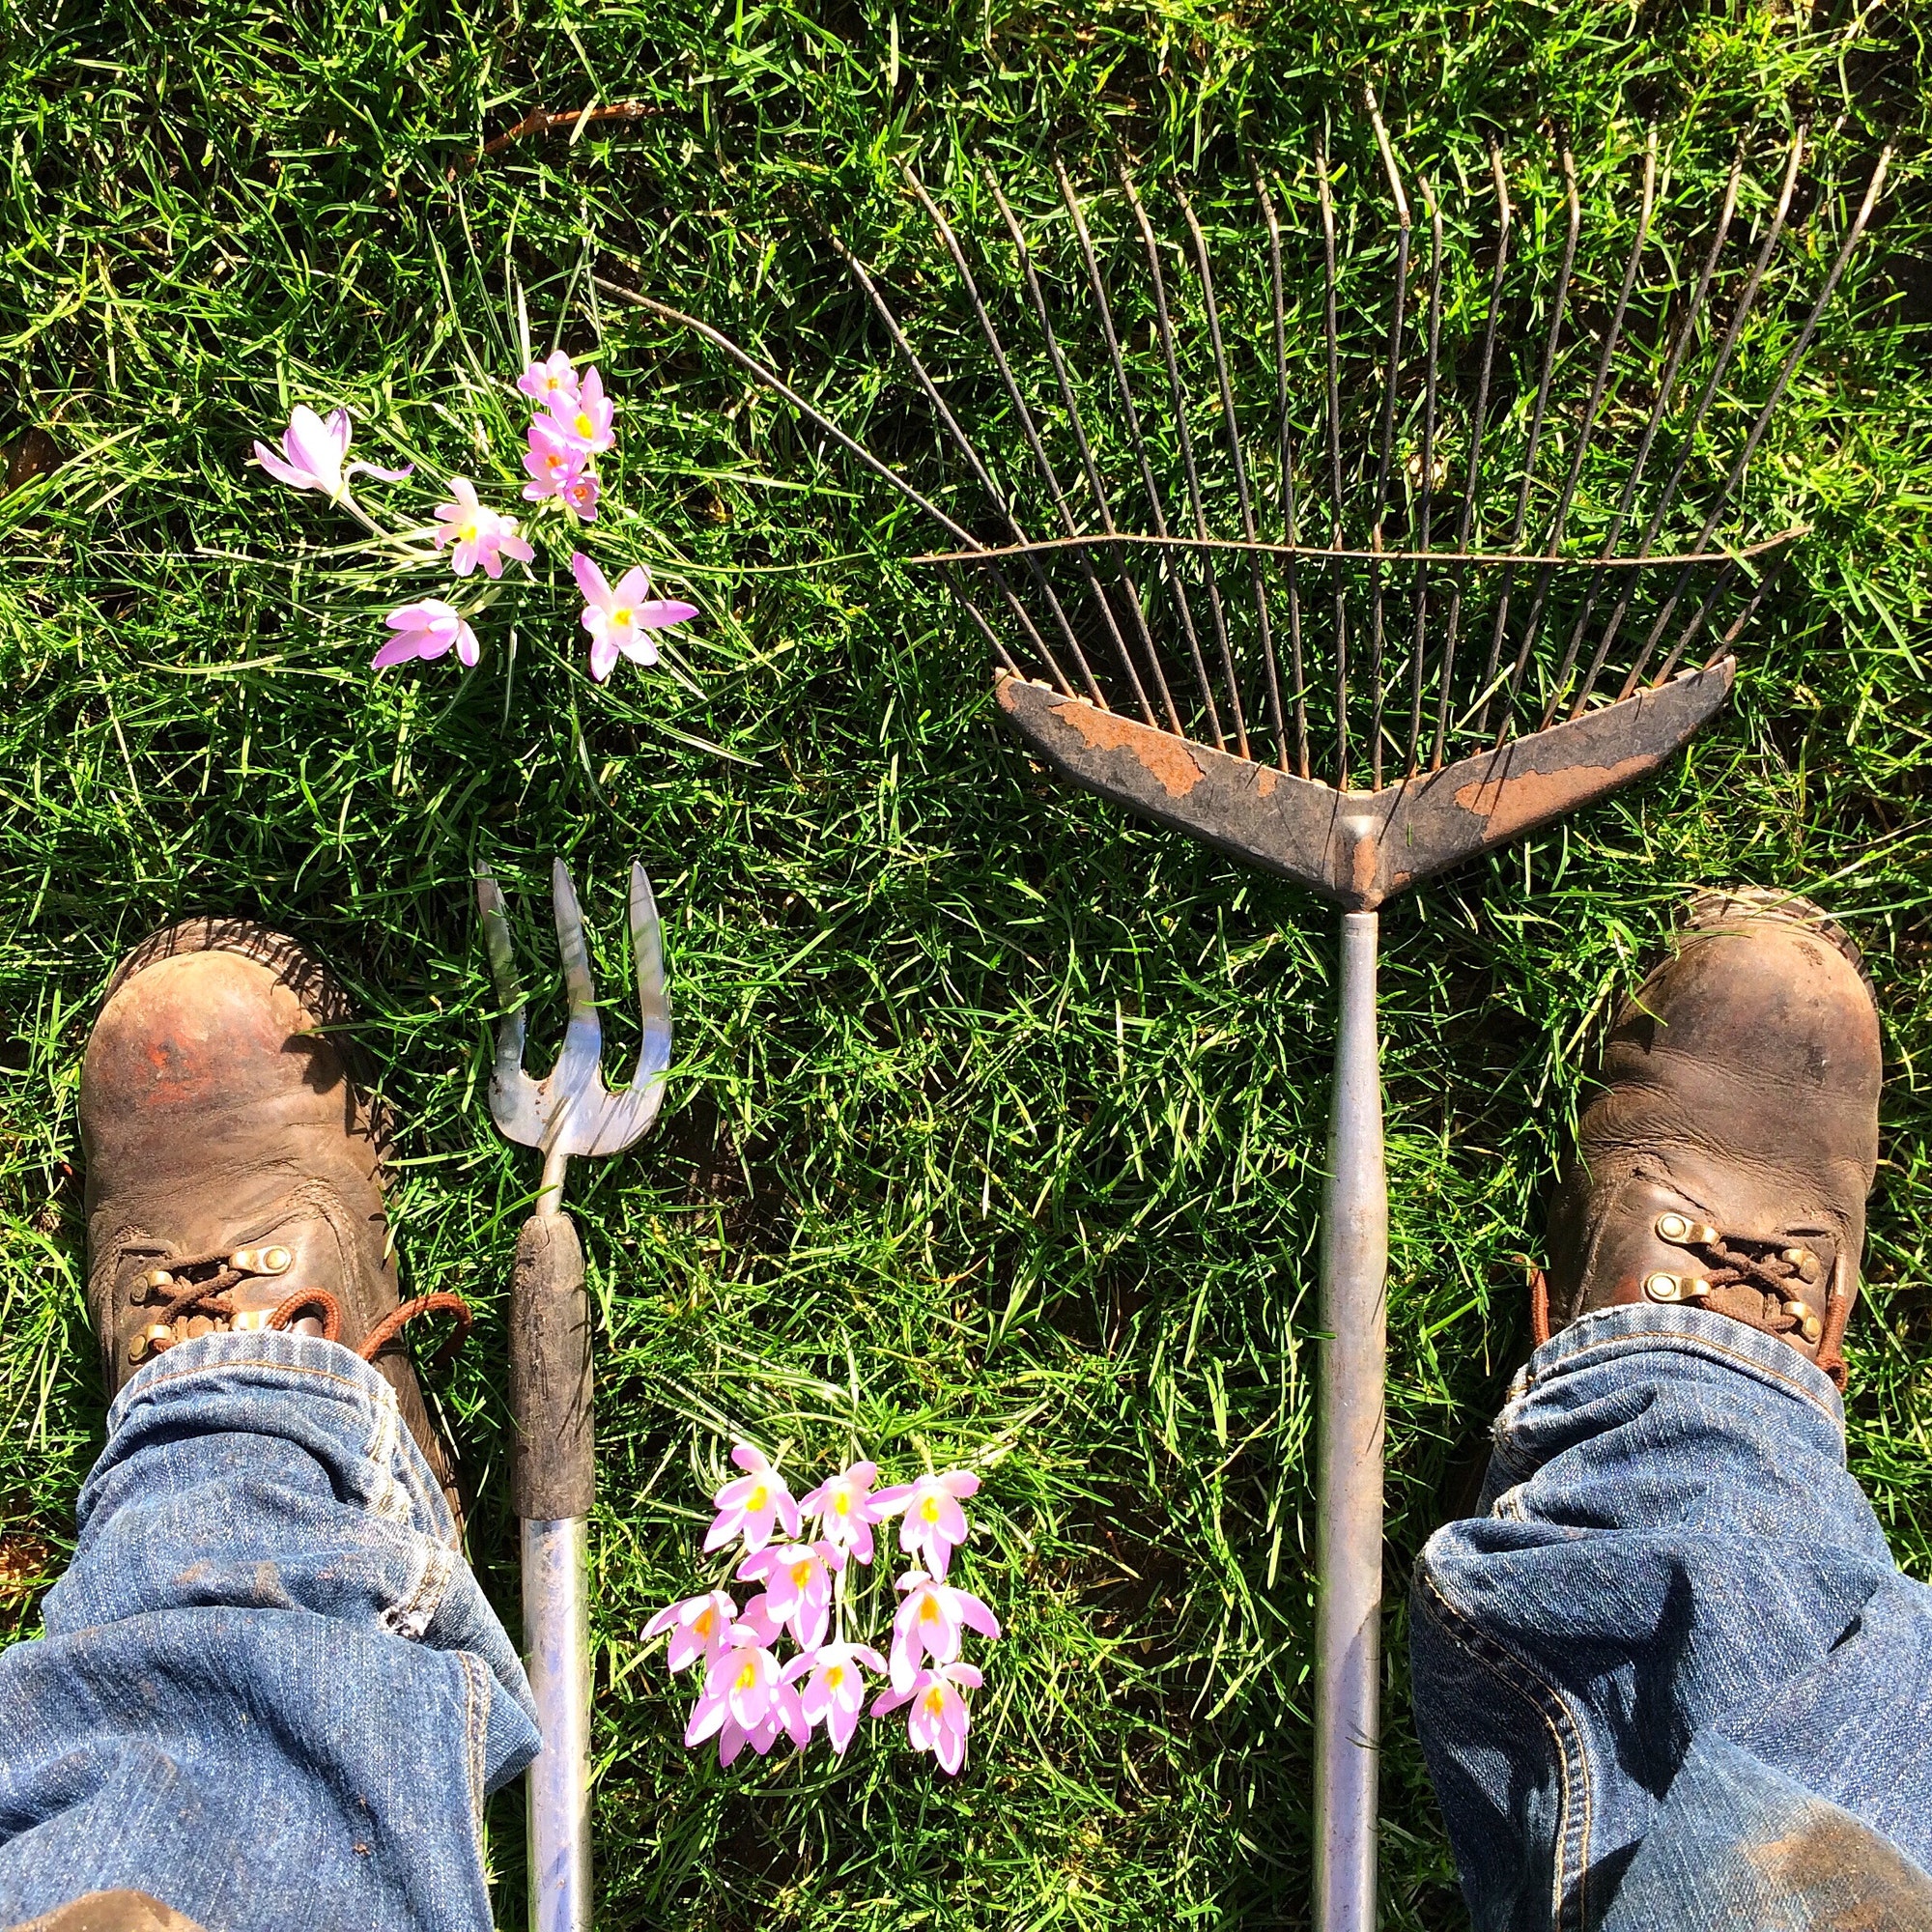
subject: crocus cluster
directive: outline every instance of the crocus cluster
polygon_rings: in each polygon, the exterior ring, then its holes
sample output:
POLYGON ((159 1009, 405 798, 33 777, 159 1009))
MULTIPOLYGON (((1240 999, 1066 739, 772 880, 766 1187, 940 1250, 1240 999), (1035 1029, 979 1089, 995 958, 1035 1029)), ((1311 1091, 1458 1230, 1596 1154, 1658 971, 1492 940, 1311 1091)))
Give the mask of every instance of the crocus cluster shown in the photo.
POLYGON ((876 1491, 877 1464, 860 1459, 795 1501, 784 1477, 758 1448, 740 1442, 730 1456, 742 1474, 718 1490, 704 1553, 736 1556, 735 1579, 761 1587, 742 1606, 721 1586, 671 1605, 645 1625, 644 1638, 669 1634, 668 1663, 672 1673, 699 1665, 702 1685, 683 1740, 694 1749, 716 1736, 721 1765, 728 1766, 748 1745, 761 1756, 784 1734, 802 1750, 819 1726, 839 1757, 852 1742, 867 1696, 868 1674, 888 1681, 870 1707, 875 1718, 908 1707, 908 1741, 953 1776, 963 1767, 970 1720, 966 1692, 981 1688, 982 1673, 961 1656, 966 1630, 997 1640, 1001 1626, 984 1602, 945 1580, 952 1553, 970 1533, 962 1503, 979 1489, 979 1477, 958 1468, 876 1491), (874 1528, 896 1516, 900 1547, 915 1564, 899 1577, 888 1656, 846 1634, 858 1572, 874 1564, 874 1528), (781 1660, 777 1645, 788 1637, 796 1654, 781 1660))
MULTIPOLYGON (((525 500, 541 505, 555 501, 575 526, 594 522, 601 489, 594 462, 615 444, 614 407, 594 365, 579 373, 561 350, 527 365, 516 386, 535 406, 526 433, 525 500)), ((609 678, 620 655, 647 667, 658 661, 654 633, 697 615, 691 603, 651 598, 649 572, 634 565, 612 584, 593 558, 573 548, 570 568, 584 600, 579 620, 590 638, 590 673, 600 683, 609 678)), ((319 492, 383 534, 353 497, 348 482, 357 472, 400 483, 413 472, 346 461, 352 427, 349 412, 339 407, 326 418, 297 405, 276 450, 257 440, 253 453, 262 469, 294 489, 319 492)), ((448 499, 436 506, 431 541, 459 580, 481 571, 494 586, 502 577, 505 559, 530 565, 536 554, 515 517, 484 503, 473 481, 455 475, 447 484, 448 499)), ((375 669, 454 654, 466 668, 477 664, 481 650, 470 621, 496 593, 488 588, 464 610, 439 597, 422 598, 390 611, 384 621, 392 634, 371 660, 375 669)))

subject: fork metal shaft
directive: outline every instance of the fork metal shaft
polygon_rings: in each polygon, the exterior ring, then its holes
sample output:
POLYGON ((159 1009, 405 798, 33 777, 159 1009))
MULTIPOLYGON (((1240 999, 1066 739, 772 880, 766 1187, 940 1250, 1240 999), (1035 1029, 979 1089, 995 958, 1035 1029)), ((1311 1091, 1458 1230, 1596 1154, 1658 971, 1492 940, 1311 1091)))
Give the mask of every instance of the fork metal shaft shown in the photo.
POLYGON ((522 1586, 528 1672, 543 1745, 529 1771, 527 1786, 529 1922, 532 1932, 585 1932, 591 1921, 591 1872, 589 1820, 589 1678, 587 1606, 587 1522, 583 1517, 526 1520, 522 1523, 522 1586))
POLYGON ((1386 1334, 1387 1204, 1377 1018, 1378 912, 1345 912, 1341 923, 1339 1020, 1322 1224, 1320 1320, 1323 1333, 1318 1399, 1317 1591, 1315 1683, 1316 1925, 1320 1932, 1375 1932, 1376 1905, 1386 1334))

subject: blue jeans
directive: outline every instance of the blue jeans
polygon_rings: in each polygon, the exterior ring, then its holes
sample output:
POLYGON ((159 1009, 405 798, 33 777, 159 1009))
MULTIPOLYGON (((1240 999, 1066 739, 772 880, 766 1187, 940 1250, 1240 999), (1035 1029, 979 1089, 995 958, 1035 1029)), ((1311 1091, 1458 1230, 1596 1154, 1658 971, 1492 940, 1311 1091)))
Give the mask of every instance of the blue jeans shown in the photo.
POLYGON ((1439 1529, 1421 1553, 1412 1595, 1412 1662, 1417 1721, 1478 1932, 1692 1932, 1695 1927, 1928 1926, 1932 1918, 1932 1591, 1900 1576, 1868 1503, 1845 1468, 1842 1405, 1828 1379, 1785 1343, 1706 1311, 1634 1305, 1587 1316, 1536 1350, 1498 1419, 1481 1517, 1439 1529))
POLYGON ((456 1548, 449 1511, 379 1374, 342 1346, 298 1333, 250 1332, 191 1339, 140 1370, 111 1406, 108 1444, 81 1492, 76 1556, 43 1605, 44 1636, 0 1653, 0 1925, 12 1925, 95 1890, 139 1889, 218 1932, 286 1932, 293 1926, 482 1929, 493 1923, 480 1845, 485 1797, 535 1755, 535 1718, 519 1658, 456 1548))

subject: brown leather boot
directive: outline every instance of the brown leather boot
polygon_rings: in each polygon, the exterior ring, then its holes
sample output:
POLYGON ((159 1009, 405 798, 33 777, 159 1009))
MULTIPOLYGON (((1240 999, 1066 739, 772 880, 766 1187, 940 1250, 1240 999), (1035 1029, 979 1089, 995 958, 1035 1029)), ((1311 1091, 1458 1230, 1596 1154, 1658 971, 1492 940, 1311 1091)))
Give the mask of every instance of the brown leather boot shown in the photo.
POLYGON ((1881 1047, 1876 1001, 1856 947, 1809 901, 1743 889, 1699 895, 1670 953, 1618 1014, 1607 1041, 1603 1091, 1583 1113, 1577 1150, 1551 1208, 1548 1283, 1538 1280, 1537 1341, 1585 1313, 1624 1303, 1685 1303, 1782 1337, 1843 1386, 1841 1341, 1857 1291, 1865 1211, 1877 1157, 1881 1047))
POLYGON ((429 1419, 412 1363, 396 1343, 402 1323, 432 1307, 457 1316, 459 1341, 469 1314, 454 1294, 401 1303, 384 1208, 384 1138, 375 1109, 352 1081, 342 1031, 351 1014, 346 995, 296 943, 245 921, 193 921, 151 937, 117 967, 85 1053, 80 1100, 89 1220, 89 1294, 110 1396, 145 1362, 182 1341, 215 1330, 296 1326, 341 1341, 373 1362, 396 1391, 401 1413, 457 1511, 452 1461, 429 1419))

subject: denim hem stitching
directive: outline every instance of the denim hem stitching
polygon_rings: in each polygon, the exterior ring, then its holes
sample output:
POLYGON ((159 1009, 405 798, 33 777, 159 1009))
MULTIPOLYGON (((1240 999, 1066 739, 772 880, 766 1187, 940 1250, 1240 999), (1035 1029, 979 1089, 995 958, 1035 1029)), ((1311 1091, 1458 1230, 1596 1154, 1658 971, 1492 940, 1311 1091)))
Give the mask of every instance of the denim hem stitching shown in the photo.
POLYGON ((1550 1735, 1555 1750, 1563 1823, 1553 1843, 1552 1919, 1553 1932, 1581 1932, 1588 1919, 1585 1909, 1593 1797, 1580 1730, 1564 1695, 1519 1657, 1482 1632, 1470 1617, 1450 1602, 1434 1578, 1424 1574, 1419 1579, 1441 1615, 1435 1615, 1426 1601, 1418 1606, 1436 1623, 1446 1639, 1458 1646, 1537 1712, 1550 1735), (1570 1874, 1575 1869, 1574 1897, 1570 1874))
POLYGON ((481 1681, 482 1667, 480 1661, 466 1651, 455 1654, 463 1673, 465 1688, 465 1725, 473 1841, 481 1877, 487 1892, 487 1874, 482 1874, 486 1755, 489 1686, 481 1681))

